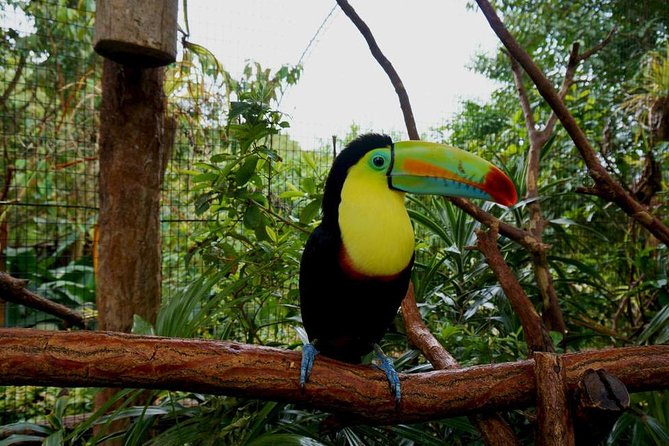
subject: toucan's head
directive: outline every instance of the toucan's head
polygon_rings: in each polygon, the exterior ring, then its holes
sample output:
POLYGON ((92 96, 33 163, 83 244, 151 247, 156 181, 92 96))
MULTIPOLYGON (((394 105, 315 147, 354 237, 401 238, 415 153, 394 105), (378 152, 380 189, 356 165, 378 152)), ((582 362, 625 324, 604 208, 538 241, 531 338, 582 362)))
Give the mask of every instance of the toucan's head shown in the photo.
POLYGON ((384 183, 388 189, 403 193, 426 194, 485 199, 507 206, 517 203, 517 195, 513 183, 501 170, 482 158, 468 152, 441 144, 419 141, 404 141, 393 143, 389 136, 374 134, 367 134, 355 139, 337 156, 327 180, 323 204, 324 222, 331 214, 335 214, 341 200, 342 187, 348 175, 353 173, 371 184, 384 183))

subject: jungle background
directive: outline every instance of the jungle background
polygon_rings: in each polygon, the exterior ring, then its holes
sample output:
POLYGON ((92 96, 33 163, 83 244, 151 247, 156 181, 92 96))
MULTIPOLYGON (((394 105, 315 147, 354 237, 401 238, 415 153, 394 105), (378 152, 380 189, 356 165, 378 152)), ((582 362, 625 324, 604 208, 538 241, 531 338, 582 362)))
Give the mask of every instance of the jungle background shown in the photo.
MULTIPOLYGON (((282 92, 300 82, 300 65, 268 70, 251 60, 240 77, 231 75, 202 42, 191 42, 184 33, 177 62, 167 69, 166 84, 170 113, 179 125, 166 175, 162 207, 163 303, 155 326, 136 317, 133 333, 220 339, 297 349, 302 343, 297 294, 297 274, 302 246, 319 219, 323 182, 335 150, 365 129, 353 123, 348 134, 325 137, 306 148, 291 139, 290 117, 278 111, 282 92)), ((93 0, 7 0, 0 4, 4 24, 0 31, 0 111, 2 155, 0 162, 0 268, 16 277, 28 279, 34 292, 95 318, 95 256, 97 204, 97 146, 101 59, 92 50, 93 0)), ((669 6, 662 0, 579 2, 494 1, 509 28, 558 86, 573 42, 590 49, 616 29, 609 42, 580 66, 564 100, 597 148, 610 173, 666 222, 669 143, 669 6)), ((552 333, 560 351, 669 342, 668 248, 633 223, 620 209, 587 192, 591 182, 567 134, 557 125, 541 151, 539 200, 546 225, 543 235, 555 287, 568 330, 566 335, 552 333)), ((466 248, 475 244, 478 222, 441 198, 422 198, 409 201, 417 235, 416 298, 429 329, 464 366, 524 359, 527 349, 518 319, 480 253, 466 248)), ((112 416, 132 421, 121 434, 127 444, 481 444, 477 432, 465 417, 412 425, 385 427, 353 426, 328 435, 318 429, 326 414, 280 403, 174 392, 154 392, 151 406, 133 407, 133 392, 124 392, 127 403, 112 416)), ((524 197, 529 137, 507 54, 500 50, 494 57, 475 55, 470 67, 499 83, 488 101, 464 101, 458 114, 444 117, 444 126, 424 130, 432 140, 471 150, 505 167, 524 197)), ((94 444, 93 425, 113 418, 94 411, 95 389, 5 387, 0 389, 0 443, 94 444)), ((633 395, 632 408, 619 419, 609 437, 608 444, 669 444, 669 391, 633 395)), ((0 305, 0 326, 63 329, 60 319, 4 301, 0 305)), ((394 355, 400 372, 412 373, 430 368, 407 342, 400 318, 382 346, 394 355)), ((538 307, 542 307, 528 252, 502 238, 503 254, 538 307)), ((487 210, 521 227, 528 225, 530 199, 508 209, 485 205, 487 210)), ((532 409, 508 414, 520 439, 532 442, 532 409)), ((545 123, 551 112, 532 89, 527 89, 536 120, 545 123)))

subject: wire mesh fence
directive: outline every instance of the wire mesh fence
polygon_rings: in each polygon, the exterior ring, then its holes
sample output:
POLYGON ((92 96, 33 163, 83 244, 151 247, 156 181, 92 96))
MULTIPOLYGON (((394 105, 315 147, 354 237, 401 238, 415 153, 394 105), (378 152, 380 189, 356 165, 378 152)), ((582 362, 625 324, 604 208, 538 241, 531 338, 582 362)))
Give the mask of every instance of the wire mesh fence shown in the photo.
MULTIPOLYGON (((40 295, 77 310, 94 314, 95 304, 94 256, 98 208, 97 181, 98 171, 97 146, 102 62, 91 50, 95 1, 42 0, 33 2, 9 1, 0 4, 0 203, 0 269, 18 278, 29 280, 29 288, 40 295)), ((196 163, 206 161, 214 154, 223 150, 223 129, 219 126, 198 130, 204 137, 195 139, 192 126, 181 123, 178 128, 171 160, 166 172, 161 210, 164 296, 168 298, 195 277, 204 268, 200 258, 188 254, 198 247, 196 237, 211 221, 211 215, 201 215, 195 210, 192 168, 196 163)), ((0 391, 0 425, 14 422, 43 420, 62 392, 70 393, 69 415, 91 411, 92 393, 86 389, 71 390, 39 387, 2 387, 0 391)), ((62 328, 62 322, 50 314, 0 300, 0 327, 62 328)), ((300 184, 300 168, 269 171, 267 198, 279 197, 281 185, 287 182, 300 184)), ((294 142, 281 137, 272 139, 273 149, 284 159, 299 157, 300 147, 294 142)), ((314 152, 312 159, 321 166, 328 166, 331 160, 329 151, 314 152)), ((277 210, 288 213, 292 211, 277 200, 277 210)))

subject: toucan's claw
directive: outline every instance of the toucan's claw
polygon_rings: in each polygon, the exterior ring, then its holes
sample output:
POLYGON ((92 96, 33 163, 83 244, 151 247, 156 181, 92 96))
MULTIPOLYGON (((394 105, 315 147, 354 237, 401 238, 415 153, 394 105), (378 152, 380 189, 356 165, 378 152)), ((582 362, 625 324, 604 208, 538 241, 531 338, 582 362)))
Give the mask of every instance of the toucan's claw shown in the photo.
POLYGON ((313 344, 309 343, 303 346, 302 353, 301 365, 300 374, 300 385, 303 389, 310 376, 312 369, 314 363, 315 357, 319 352, 314 346, 313 344))
POLYGON ((373 365, 383 371, 386 375, 389 385, 391 393, 395 400, 396 406, 400 406, 401 396, 401 391, 399 375, 395 369, 392 360, 386 356, 378 345, 373 345, 377 356, 376 361, 373 362, 373 365))

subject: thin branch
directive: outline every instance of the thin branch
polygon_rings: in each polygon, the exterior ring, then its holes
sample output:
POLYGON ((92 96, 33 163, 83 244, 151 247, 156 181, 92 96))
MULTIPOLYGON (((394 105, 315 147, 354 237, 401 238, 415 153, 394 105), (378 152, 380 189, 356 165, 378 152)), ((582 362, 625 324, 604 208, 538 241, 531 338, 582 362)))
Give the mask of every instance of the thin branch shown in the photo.
POLYGON ((601 50, 611 42, 613 37, 617 31, 617 26, 614 26, 603 40, 578 56, 578 61, 580 62, 586 60, 596 53, 601 50))
MULTIPOLYGON (((542 242, 545 223, 542 213, 538 190, 538 181, 540 173, 540 167, 541 151, 552 132, 555 124, 554 113, 550 117, 543 130, 539 131, 530 102, 529 97, 522 78, 522 69, 518 63, 513 57, 509 56, 514 80, 525 121, 529 139, 529 148, 527 158, 526 183, 526 196, 529 215, 528 232, 532 234, 537 241, 542 242)), ((549 268, 545 245, 541 243, 538 249, 531 252, 533 270, 535 278, 543 304, 542 317, 547 327, 551 330, 566 334, 566 326, 556 291, 553 284, 553 279, 549 268)), ((579 45, 575 44, 572 49, 560 94, 563 98, 572 82, 577 62, 578 51, 579 45)))
POLYGON ((513 57, 509 55, 510 62, 515 85, 518 93, 519 100, 524 117, 529 137, 532 138, 532 135, 537 132, 536 123, 533 112, 526 89, 522 80, 522 69, 518 63, 513 57))
POLYGON ((0 97, 0 107, 7 108, 7 102, 10 96, 13 92, 18 84, 24 70, 26 62, 26 56, 25 52, 21 52, 19 56, 19 60, 17 64, 15 73, 10 81, 7 85, 7 87, 0 97))
POLYGON ((420 139, 415 122, 409 98, 401 79, 393 66, 380 49, 373 36, 370 29, 346 0, 336 0, 340 7, 358 29, 365 39, 374 57, 384 70, 390 79, 393 86, 399 98, 400 104, 402 110, 408 133, 410 139, 415 140, 420 139))
MULTIPOLYGON (((432 334, 424 323, 422 319, 415 300, 413 283, 410 283, 406 297, 403 299, 401 309, 407 336, 410 342, 419 349, 434 367, 440 370, 461 368, 457 361, 441 344, 432 334)), ((484 441, 487 446, 514 446, 520 444, 513 431, 508 424, 500 414, 488 414, 484 415, 469 416, 470 421, 479 431, 484 441)))
MULTIPOLYGON (((300 353, 275 348, 219 341, 141 336, 120 333, 79 331, 59 332, 30 329, 0 329, 0 385, 39 385, 69 387, 117 387, 173 390, 231 395, 291 402, 326 411, 350 414, 369 424, 408 423, 482 412, 509 410, 534 405, 536 389, 533 360, 478 366, 461 369, 407 375, 401 374, 403 400, 398 409, 389 393, 384 373, 372 367, 346 364, 324 357, 317 358, 309 383, 303 391, 299 384, 300 353)), ((575 389, 583 374, 590 369, 604 369, 618 378, 632 392, 669 388, 669 345, 659 345, 581 352, 562 355, 567 387, 571 391, 575 389)))
POLYGON ((509 32, 499 18, 488 0, 476 0, 491 27, 511 54, 518 62, 533 81, 539 92, 553 110, 576 146, 588 169, 588 173, 593 179, 606 199, 614 203, 665 244, 669 246, 669 228, 653 215, 641 204, 637 201, 617 182, 610 175, 600 162, 587 137, 567 108, 552 84, 532 59, 509 32))
POLYGON ((28 281, 15 278, 3 272, 0 272, 0 296, 3 300, 35 309, 57 317, 61 319, 71 326, 86 328, 87 324, 86 319, 79 313, 65 306, 52 301, 38 295, 26 289, 28 281))

